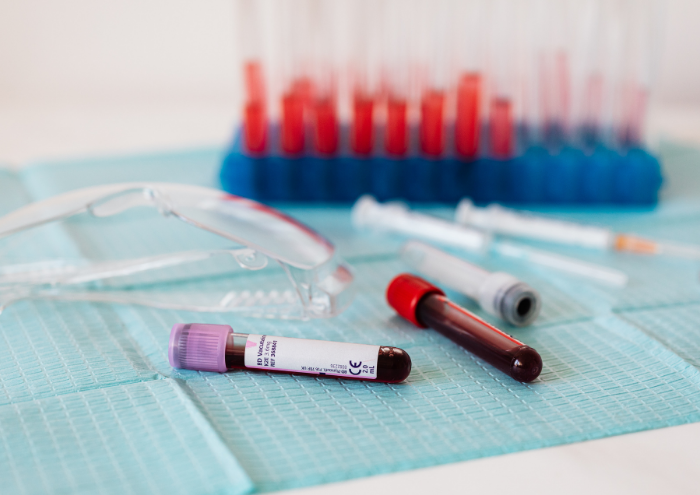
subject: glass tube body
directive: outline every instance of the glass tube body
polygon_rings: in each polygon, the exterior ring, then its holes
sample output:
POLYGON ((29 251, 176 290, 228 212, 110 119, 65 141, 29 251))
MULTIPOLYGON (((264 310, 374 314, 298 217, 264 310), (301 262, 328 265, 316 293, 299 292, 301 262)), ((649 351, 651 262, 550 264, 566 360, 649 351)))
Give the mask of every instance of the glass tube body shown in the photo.
MULTIPOLYGON (((411 361, 409 355, 400 348, 388 346, 378 346, 376 379, 371 381, 387 383, 398 383, 404 381, 411 372, 411 361)), ((248 334, 231 332, 228 336, 226 343, 225 358, 226 366, 229 370, 238 369, 261 369, 259 368, 246 368, 245 359, 246 346, 248 341, 248 334)), ((318 375, 325 375, 315 371, 262 369, 266 371, 272 371, 293 372, 318 375)), ((325 342, 329 348, 353 345, 340 342, 325 342)), ((361 375, 355 376, 347 375, 340 378, 351 379, 368 380, 361 375)), ((304 339, 292 339, 302 341, 304 339)))
POLYGON ((537 351, 513 338, 489 324, 475 315, 451 302, 445 296, 438 294, 429 294, 423 298, 416 308, 416 317, 419 322, 426 326, 434 329, 518 381, 529 382, 537 378, 542 370, 542 360, 537 351))

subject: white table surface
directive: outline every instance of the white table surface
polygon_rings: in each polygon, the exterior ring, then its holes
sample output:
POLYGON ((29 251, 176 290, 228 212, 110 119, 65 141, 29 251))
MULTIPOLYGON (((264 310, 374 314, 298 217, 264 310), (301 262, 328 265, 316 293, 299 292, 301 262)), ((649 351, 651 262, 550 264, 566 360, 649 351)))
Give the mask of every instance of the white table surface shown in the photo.
MULTIPOLYGON (((619 494, 700 493, 700 484, 697 479, 697 447, 700 443, 700 423, 692 424, 482 459, 283 492, 296 495, 316 495, 327 493, 338 495, 456 493, 525 494, 619 494)), ((0 102, 0 163, 16 169, 34 161, 59 160, 80 157, 148 152, 225 144, 230 139, 235 113, 232 100, 150 101, 104 101, 0 102)), ((648 133, 652 142, 664 138, 700 145, 700 108, 677 107, 652 110, 648 133)))

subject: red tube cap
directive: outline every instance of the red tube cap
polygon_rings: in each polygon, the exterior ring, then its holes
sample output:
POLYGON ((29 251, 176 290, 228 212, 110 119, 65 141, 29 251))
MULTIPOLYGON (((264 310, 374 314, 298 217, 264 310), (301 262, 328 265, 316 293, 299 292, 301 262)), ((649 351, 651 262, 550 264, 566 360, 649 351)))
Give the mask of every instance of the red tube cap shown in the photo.
POLYGON ((405 273, 395 277, 388 286, 386 296, 388 304, 401 316, 422 328, 428 328, 416 319, 416 313, 417 307, 422 298, 430 294, 435 294, 444 295, 443 291, 420 277, 405 273))

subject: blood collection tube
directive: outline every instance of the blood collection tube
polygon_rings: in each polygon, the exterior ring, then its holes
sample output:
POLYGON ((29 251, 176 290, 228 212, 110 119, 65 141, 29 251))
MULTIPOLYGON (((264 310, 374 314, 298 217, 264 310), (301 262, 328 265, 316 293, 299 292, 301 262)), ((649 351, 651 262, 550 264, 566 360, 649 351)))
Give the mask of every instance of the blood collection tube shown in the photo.
POLYGON ((260 7, 254 0, 236 0, 235 5, 238 22, 239 44, 241 51, 243 79, 245 94, 243 109, 243 143, 246 150, 251 153, 261 153, 265 151, 267 143, 267 117, 265 76, 262 63, 261 39, 262 13, 260 7))
POLYGON ((351 140, 353 152, 359 155, 369 155, 373 147, 373 112, 374 102, 371 97, 359 93, 355 95, 353 105, 354 117, 351 132, 351 140))
POLYGON ((451 60, 452 31, 451 12, 452 3, 448 0, 434 0, 424 4, 422 13, 425 17, 422 21, 425 45, 422 50, 422 59, 421 64, 425 68, 424 79, 421 90, 420 109, 420 140, 421 150, 426 156, 437 157, 443 155, 445 144, 446 104, 446 96, 450 88, 452 67, 451 60))
POLYGON ((350 64, 352 104, 352 121, 350 131, 350 145, 353 153, 362 156, 370 155, 374 146, 374 120, 378 109, 381 85, 380 80, 381 69, 380 48, 382 44, 381 34, 384 4, 371 0, 357 0, 348 5, 352 7, 347 17, 353 33, 352 40, 349 47, 350 51, 350 64))
POLYGON ((500 97, 496 97, 492 99, 490 107, 489 129, 490 135, 490 149, 491 155, 495 158, 511 158, 513 151, 513 129, 512 106, 510 99, 500 97))
POLYGON ((538 377, 542 369, 542 360, 537 351, 499 330, 465 309, 451 302, 439 288, 416 276, 408 274, 401 274, 394 278, 388 287, 386 296, 389 304, 401 316, 420 327, 434 329, 518 381, 530 382, 538 377))
POLYGON ((478 153, 480 132, 480 116, 481 86, 481 76, 477 73, 468 73, 462 75, 458 83, 457 96, 457 110, 455 126, 455 142, 458 153, 465 158, 472 158, 476 157, 478 153))
POLYGON ((621 119, 618 137, 620 144, 625 147, 637 147, 642 145, 643 139, 644 118, 647 108, 649 92, 653 82, 655 70, 658 64, 659 47, 659 36, 662 31, 661 27, 664 16, 664 3, 653 0, 644 0, 637 2, 629 2, 634 6, 632 12, 626 12, 626 18, 625 47, 621 83, 624 94, 619 100, 621 119))
POLYGON ((484 0, 467 0, 462 2, 455 2, 455 21, 459 28, 455 32, 455 60, 457 64, 456 105, 454 138, 457 155, 470 160, 476 158, 479 152, 481 115, 485 64, 483 58, 486 47, 484 43, 486 32, 483 20, 484 14, 484 0))
POLYGON ((491 16, 499 20, 490 31, 489 55, 493 60, 493 72, 491 76, 491 96, 489 104, 489 149, 492 158, 503 159, 511 158, 514 151, 514 97, 516 93, 515 77, 516 73, 514 69, 515 57, 515 14, 516 3, 509 0, 493 0, 490 4, 491 16))
POLYGON ((205 324, 179 324, 172 326, 169 348, 169 361, 173 367, 201 371, 224 372, 234 369, 255 369, 291 373, 299 373, 350 379, 369 380, 386 383, 400 383, 409 376, 411 369, 411 359, 405 351, 395 347, 359 344, 237 333, 229 325, 205 324))
POLYGON ((249 152, 258 153, 264 152, 266 147, 267 133, 267 120, 265 104, 265 93, 264 82, 261 64, 256 61, 247 61, 244 67, 247 98, 244 110, 244 136, 246 148, 249 152))
POLYGON ((451 255, 439 249, 418 241, 408 241, 401 249, 401 259, 420 273, 463 294, 479 303, 480 307, 488 313, 504 320, 513 325, 521 327, 529 325, 536 319, 540 312, 541 302, 538 292, 524 282, 505 272, 490 272, 476 265, 451 255))
POLYGON ((316 151, 322 154, 329 155, 336 153, 338 146, 338 122, 334 99, 332 96, 326 96, 318 99, 315 104, 315 143, 316 151))
POLYGON ((314 139, 313 143, 315 151, 322 155, 333 155, 338 151, 339 141, 339 89, 338 84, 340 64, 339 38, 342 27, 341 23, 343 19, 339 2, 329 2, 318 0, 307 0, 309 25, 308 30, 304 35, 308 38, 307 52, 309 64, 309 71, 313 85, 313 107, 310 115, 313 129, 314 139))
MULTIPOLYGON (((308 58, 309 34, 310 30, 309 3, 291 0, 281 0, 276 3, 278 10, 274 17, 276 24, 272 26, 278 50, 276 80, 279 90, 277 98, 281 107, 279 112, 280 126, 280 147, 286 155, 299 155, 304 151, 306 144, 306 128, 314 87, 310 72, 310 66, 308 58)), ((249 0, 261 5, 265 3, 258 0, 249 0)))
POLYGON ((423 95, 421 103, 421 114, 420 129, 421 149, 426 155, 433 156, 441 156, 444 146, 444 125, 443 120, 445 95, 443 91, 431 89, 426 91, 423 95))
POLYGON ((412 48, 415 42, 415 33, 411 31, 413 9, 407 7, 405 0, 385 0, 384 4, 385 10, 384 18, 386 22, 383 32, 384 38, 380 44, 383 49, 383 82, 386 93, 386 114, 384 144, 384 149, 388 155, 396 157, 404 156, 408 150, 408 117, 411 82, 411 69, 413 52, 412 48))
POLYGON ((282 150, 286 153, 291 154, 298 154, 302 152, 304 148, 304 101, 303 96, 294 88, 282 95, 281 141, 282 150))
POLYGON ((407 134, 407 103, 405 99, 392 97, 390 96, 387 103, 386 135, 385 140, 385 148, 387 153, 394 156, 403 156, 406 152, 408 147, 407 134))

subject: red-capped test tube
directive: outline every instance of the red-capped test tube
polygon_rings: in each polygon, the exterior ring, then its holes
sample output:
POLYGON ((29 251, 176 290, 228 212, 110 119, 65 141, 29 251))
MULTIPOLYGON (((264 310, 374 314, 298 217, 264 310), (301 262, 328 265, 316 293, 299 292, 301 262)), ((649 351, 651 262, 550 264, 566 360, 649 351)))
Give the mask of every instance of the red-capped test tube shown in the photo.
POLYGON ((481 128, 483 88, 484 80, 483 76, 484 64, 483 56, 486 47, 484 41, 486 30, 483 19, 484 15, 484 2, 480 0, 468 0, 455 3, 457 28, 454 34, 457 43, 455 47, 455 58, 458 72, 456 94, 456 110, 454 132, 454 139, 455 149, 459 156, 469 160, 477 158, 479 151, 481 128))
POLYGON ((420 110, 420 136, 421 152, 430 157, 440 157, 445 150, 446 101, 451 75, 451 55, 447 49, 451 42, 451 2, 447 0, 434 0, 424 4, 425 9, 422 13, 425 17, 424 24, 427 44, 423 62, 426 71, 421 93, 420 110))
POLYGON ((266 77, 263 65, 263 58, 261 37, 263 18, 260 3, 255 0, 236 0, 236 16, 238 20, 238 44, 241 50, 243 66, 243 78, 245 94, 243 113, 243 141, 246 151, 256 154, 265 152, 267 144, 267 134, 268 118, 266 104, 266 77))
POLYGON ((515 64, 515 28, 512 10, 516 3, 509 0, 494 0, 489 3, 494 19, 500 19, 490 31, 489 55, 494 62, 491 77, 491 96, 488 110, 490 155, 497 159, 508 159, 513 156, 514 148, 514 120, 513 97, 515 93, 515 72, 513 68, 515 64))
POLYGON ((522 382, 530 382, 538 377, 542 369, 542 360, 537 351, 501 331, 470 312, 447 299, 442 290, 419 277, 408 274, 401 274, 392 280, 388 287, 386 296, 389 304, 403 317, 418 326, 424 328, 431 327, 515 379, 522 382))
POLYGON ((412 47, 415 42, 415 33, 410 29, 413 24, 411 16, 413 9, 407 8, 405 0, 386 0, 384 4, 386 25, 384 32, 384 40, 380 45, 384 49, 383 72, 383 83, 386 93, 386 114, 384 147, 387 154, 394 157, 404 156, 408 150, 408 141, 409 105, 411 82, 412 47))
POLYGON ((229 325, 205 324, 181 324, 172 326, 169 348, 169 361, 174 368, 218 372, 224 372, 234 369, 254 369, 290 373, 299 373, 348 379, 369 380, 386 383, 399 383, 407 378, 411 370, 411 359, 404 350, 394 347, 313 340, 283 337, 236 333, 229 325))

